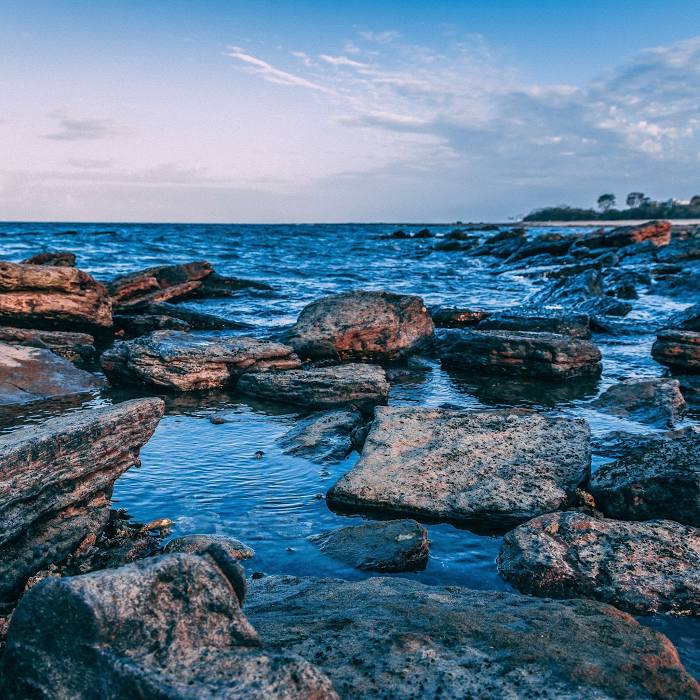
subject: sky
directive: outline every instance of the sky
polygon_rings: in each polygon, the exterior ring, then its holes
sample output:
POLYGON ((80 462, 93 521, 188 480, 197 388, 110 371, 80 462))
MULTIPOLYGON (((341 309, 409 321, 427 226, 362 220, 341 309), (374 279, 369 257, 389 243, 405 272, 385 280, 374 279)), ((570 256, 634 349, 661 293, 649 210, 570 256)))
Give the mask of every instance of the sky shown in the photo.
POLYGON ((621 203, 629 191, 642 191, 657 199, 687 198, 700 192, 700 2, 696 0, 637 1, 561 0, 390 2, 181 1, 19 2, 0 0, 0 220, 201 222, 506 221, 543 206, 563 203, 591 207, 600 193, 613 192, 621 203))

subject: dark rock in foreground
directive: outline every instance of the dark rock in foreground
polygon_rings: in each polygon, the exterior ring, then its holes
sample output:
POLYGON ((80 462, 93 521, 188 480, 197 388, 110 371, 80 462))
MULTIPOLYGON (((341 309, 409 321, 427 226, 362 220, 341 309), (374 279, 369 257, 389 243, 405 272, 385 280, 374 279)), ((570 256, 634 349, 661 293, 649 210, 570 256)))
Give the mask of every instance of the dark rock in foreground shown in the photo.
POLYGON ((658 332, 657 338, 652 347, 652 356, 659 363, 669 367, 675 371, 695 374, 700 372, 700 332, 668 329, 658 332))
POLYGON ((76 257, 74 253, 66 251, 47 251, 35 255, 22 261, 22 264, 64 267, 76 267, 76 257))
POLYGON ((354 582, 339 580, 274 576, 253 582, 246 611, 270 651, 293 652, 320 666, 344 700, 431 698, 477 698, 488 700, 535 698, 554 700, 586 698, 607 699, 700 698, 700 685, 685 671, 670 640, 614 608, 589 601, 546 601, 510 593, 477 591, 457 587, 427 586, 401 578, 375 578, 354 582))
POLYGON ((431 310, 431 316, 435 326, 441 328, 455 328, 472 327, 490 316, 490 312, 483 310, 455 307, 447 307, 443 306, 431 310))
POLYGON ((524 310, 500 312, 493 314, 478 324, 478 330, 498 330, 536 332, 542 332, 588 339, 591 335, 590 324, 590 318, 584 314, 559 314, 524 310))
POLYGON ((506 410, 471 412, 440 408, 378 407, 359 462, 329 490, 327 497, 328 506, 365 510, 376 509, 464 523, 482 528, 496 529, 566 506, 577 487, 588 479, 590 467, 590 431, 585 421, 560 418, 549 418, 528 411, 506 410))
POLYGON ((505 579, 523 592, 551 598, 590 598, 609 603, 634 614, 670 613, 682 615, 700 615, 700 530, 668 520, 636 522, 593 518, 582 513, 562 512, 543 515, 519 526, 505 535, 498 559, 499 570, 505 579))
POLYGON ((64 358, 74 363, 84 363, 92 361, 95 357, 96 353, 94 345, 94 338, 89 334, 73 332, 38 330, 0 326, 0 342, 18 345, 47 349, 64 358))
POLYGON ((348 565, 363 570, 376 571, 384 573, 422 570, 426 566, 429 555, 428 531, 415 520, 403 519, 369 523, 332 530, 309 538, 324 553, 348 565))

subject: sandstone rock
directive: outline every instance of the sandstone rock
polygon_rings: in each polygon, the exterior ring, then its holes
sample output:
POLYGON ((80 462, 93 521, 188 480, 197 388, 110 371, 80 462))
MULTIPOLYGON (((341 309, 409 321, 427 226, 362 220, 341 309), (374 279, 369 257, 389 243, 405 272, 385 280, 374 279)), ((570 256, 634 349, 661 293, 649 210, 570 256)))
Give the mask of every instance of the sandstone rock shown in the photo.
POLYGON ((188 323, 177 318, 165 315, 145 314, 130 315, 120 314, 114 314, 113 317, 115 335, 128 338, 139 337, 150 333, 157 330, 166 330, 189 331, 190 327, 188 323))
POLYGON ((176 554, 144 560, 125 567, 80 576, 45 580, 27 593, 15 611, 10 626, 4 662, 4 698, 18 700, 31 696, 55 700, 73 698, 116 700, 139 697, 145 700, 192 700, 196 698, 337 699, 329 680, 312 665, 300 659, 261 652, 259 636, 247 620, 225 572, 208 559, 186 554, 176 554))
POLYGON ((309 538, 324 553, 350 566, 363 570, 383 572, 397 572, 423 570, 427 563, 429 555, 428 531, 415 520, 403 519, 369 523, 332 530, 309 538))
POLYGON ((366 361, 392 359, 403 357, 426 346, 432 339, 434 325, 420 297, 372 291, 357 291, 322 298, 305 307, 291 331, 290 342, 302 359, 330 357, 344 360, 357 360, 366 361))
POLYGON ((657 518, 666 518, 700 528, 700 436, 691 432, 679 438, 651 440, 642 443, 639 447, 630 449, 619 460, 601 466, 591 478, 588 489, 594 497, 597 505, 608 517, 626 520, 647 520, 657 518))
POLYGON ((667 246, 671 240, 671 221, 651 221, 640 225, 616 227, 609 231, 603 231, 597 235, 592 236, 586 239, 586 245, 590 247, 621 247, 645 241, 649 241, 656 246, 667 246))
POLYGON ((657 338, 652 347, 652 357, 658 362, 676 371, 695 374, 700 372, 700 332, 667 329, 659 332, 657 338))
POLYGON ((436 327, 445 328, 458 328, 475 326, 481 321, 490 316, 490 312, 482 310, 441 306, 431 311, 431 317, 436 327))
POLYGON ((75 549, 86 536, 99 533, 109 517, 109 501, 114 481, 138 461, 139 450, 150 437, 165 409, 160 399, 140 399, 98 409, 84 410, 25 427, 0 437, 0 591, 0 604, 11 601, 31 575, 51 562, 59 562, 75 549))
POLYGON ((26 264, 63 267, 76 267, 76 257, 74 253, 66 251, 47 251, 33 256, 22 261, 22 264, 26 264))
POLYGON ((219 545, 222 549, 231 559, 236 561, 249 559, 255 556, 255 551, 240 541, 230 537, 218 535, 206 534, 193 534, 177 537, 169 541, 163 549, 164 554, 179 553, 200 554, 204 552, 213 544, 219 545))
POLYGON ((46 349, 19 346, 0 342, 0 405, 19 404, 62 397, 73 396, 97 391, 104 383, 95 376, 74 366, 71 362, 46 349))
POLYGON ((479 698, 485 700, 537 698, 544 700, 611 699, 700 698, 700 686, 684 669, 670 640, 635 621, 632 617, 609 606, 583 600, 549 601, 503 592, 475 591, 458 587, 428 586, 401 578, 375 578, 359 581, 269 576, 252 583, 246 611, 270 651, 291 651, 318 665, 329 676, 340 696, 347 700, 386 698, 405 700, 416 698, 479 698))
POLYGON ((543 515, 519 526, 505 535, 498 559, 499 570, 505 579, 521 591, 550 598, 592 598, 635 614, 670 613, 688 615, 700 615, 700 530, 668 520, 633 522, 593 518, 577 511, 543 515))
POLYGON ((686 403, 680 390, 679 381, 672 379, 653 378, 641 380, 634 379, 621 382, 611 386, 597 399, 592 403, 593 407, 610 414, 654 425, 672 427, 674 423, 682 417, 686 409, 686 403))
POLYGON ((157 331, 147 336, 128 341, 117 343, 101 357, 102 369, 110 379, 117 382, 158 386, 172 391, 188 391, 233 385, 242 373, 257 370, 279 370, 300 367, 300 362, 290 347, 274 342, 245 337, 227 337, 190 334, 176 331, 157 331))
POLYGON ((104 332, 112 326, 111 304, 105 287, 86 273, 75 268, 46 266, 0 262, 0 322, 13 326, 33 328, 104 332))
POLYGON ((375 405, 386 403, 388 395, 389 387, 384 370, 379 366, 360 364, 348 364, 338 366, 293 370, 282 372, 250 372, 240 378, 237 387, 241 393, 269 400, 282 402, 313 409, 327 409, 352 405, 365 412, 371 411, 375 405))
POLYGON ((582 314, 568 314, 554 313, 543 311, 537 312, 525 309, 512 310, 493 314, 478 324, 477 330, 500 330, 550 333, 587 339, 591 336, 589 316, 582 314))
POLYGON ((48 349, 60 356, 74 363, 84 363, 92 361, 95 357, 96 353, 94 345, 94 339, 90 334, 71 332, 38 330, 0 326, 0 342, 10 344, 48 349))
POLYGON ((459 522, 484 528, 495 529, 564 507, 578 486, 585 482, 590 472, 590 431, 585 421, 560 418, 548 418, 528 411, 506 410, 472 412, 440 408, 382 407, 375 410, 375 418, 358 464, 330 489, 326 500, 331 507, 375 509, 459 522))
POLYGON ((287 454, 302 456, 313 461, 321 463, 342 461, 353 449, 352 434, 363 425, 363 417, 359 411, 351 410, 336 410, 313 415, 301 421, 280 439, 279 444, 287 454))
POLYGON ((443 367, 468 370, 480 373, 543 378, 554 380, 562 380, 578 376, 597 376, 601 370, 601 353, 591 341, 564 335, 519 331, 479 331, 457 331, 444 334, 440 340, 439 354, 443 367))

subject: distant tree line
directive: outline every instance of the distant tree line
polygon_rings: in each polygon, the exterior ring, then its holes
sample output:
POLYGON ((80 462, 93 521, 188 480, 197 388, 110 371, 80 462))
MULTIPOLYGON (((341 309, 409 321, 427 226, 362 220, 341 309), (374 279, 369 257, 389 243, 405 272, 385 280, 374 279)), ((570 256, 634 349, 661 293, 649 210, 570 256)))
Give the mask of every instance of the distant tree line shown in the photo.
POLYGON ((686 201, 671 199, 664 201, 656 201, 641 192, 630 192, 624 200, 628 208, 622 209, 615 208, 617 198, 611 193, 606 193, 599 196, 597 200, 597 209, 578 208, 562 205, 537 209, 533 211, 525 217, 523 221, 575 221, 598 220, 635 219, 687 219, 700 218, 700 195, 696 195, 686 201))

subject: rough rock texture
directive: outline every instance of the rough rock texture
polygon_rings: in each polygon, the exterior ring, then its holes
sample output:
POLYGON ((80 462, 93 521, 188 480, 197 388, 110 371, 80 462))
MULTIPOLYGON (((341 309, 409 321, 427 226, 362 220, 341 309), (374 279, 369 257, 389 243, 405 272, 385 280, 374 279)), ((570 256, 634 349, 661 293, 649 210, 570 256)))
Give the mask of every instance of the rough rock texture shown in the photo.
POLYGON ((582 698, 639 700, 655 698, 696 699, 700 696, 700 685, 685 671, 671 642, 665 637, 639 624, 630 616, 611 607, 588 601, 549 601, 503 592, 475 591, 458 587, 428 586, 402 578, 375 578, 353 582, 339 580, 274 576, 253 582, 246 611, 270 651, 283 650, 296 653, 317 665, 329 676, 343 700, 439 698, 578 700, 582 698))
POLYGON ((76 263, 76 257, 74 253, 66 251, 47 251, 35 255, 22 261, 22 264, 26 264, 63 267, 75 267, 76 263))
POLYGON ((499 571, 506 580, 524 592, 551 598, 590 598, 609 603, 634 614, 669 613, 688 615, 700 615, 700 530, 668 520, 632 522, 594 518, 579 512, 558 512, 541 516, 521 525, 505 535, 498 558, 499 571))
POLYGON ((309 538, 323 553, 358 569, 389 573, 396 572, 421 570, 425 568, 429 555, 428 531, 415 520, 401 519, 381 522, 376 522, 342 528, 315 535, 309 538))
POLYGON ((700 528, 700 435, 689 433, 680 438, 649 440, 628 450, 626 454, 617 461, 601 466, 591 478, 588 489, 594 497, 598 508, 609 517, 627 520, 647 520, 657 518, 666 518, 700 528))
POLYGON ((671 240, 671 221, 651 221, 640 225, 617 227, 586 239, 586 246, 591 247, 621 247, 649 240, 654 246, 664 246, 669 244, 671 240))
POLYGON ((83 271, 74 268, 0 262, 0 323, 20 327, 103 332, 112 326, 111 303, 105 287, 83 271))
POLYGON ((435 326, 442 328, 451 328, 472 327, 490 316, 490 312, 482 310, 474 309, 442 306, 431 310, 431 316, 435 326))
POLYGON ((579 376, 595 376, 601 372, 601 353, 594 344, 586 340, 563 335, 517 331, 480 331, 458 331, 446 333, 441 339, 439 353, 442 365, 449 368, 465 369, 479 373, 532 377, 554 380, 561 380, 579 376))
POLYGON ((188 323, 172 316, 151 314, 137 314, 133 315, 119 314, 114 314, 113 317, 115 336, 126 338, 131 338, 143 336, 157 330, 166 330, 189 331, 191 327, 188 323))
POLYGON ((180 320, 188 324, 192 330, 212 330, 235 329, 247 327, 250 325, 241 322, 235 321, 229 319, 195 310, 179 304, 172 304, 165 302, 149 304, 145 309, 148 314, 159 315, 166 315, 180 320))
POLYGON ((686 309, 671 316, 665 324, 666 328, 694 331, 700 331, 700 303, 693 305, 686 309))
POLYGON ((205 698, 274 698, 319 700, 337 698, 328 679, 314 667, 301 659, 261 652, 259 636, 244 616, 235 589, 225 572, 208 558, 183 553, 144 560, 125 567, 69 578, 45 580, 26 594, 12 617, 4 661, 4 697, 11 700, 39 697, 47 700, 140 698, 144 700, 191 700, 205 698))
POLYGON ((505 410, 471 412, 439 408, 388 407, 376 409, 375 418, 358 464, 329 490, 326 501, 332 506, 386 510, 496 528, 564 507, 579 485, 588 478, 590 467, 590 432, 586 421, 545 417, 529 411, 505 410))
POLYGON ((500 312, 492 315, 478 324, 478 330, 503 330, 514 331, 543 332, 564 335, 581 338, 590 338, 591 333, 590 326, 590 318, 584 314, 555 314, 543 312, 532 312, 525 310, 500 312))
POLYGON ((234 384, 243 372, 259 370, 282 370, 300 367, 300 362, 290 347, 274 342, 245 337, 216 337, 173 331, 156 331, 149 335, 134 340, 117 343, 100 357, 102 369, 111 380, 122 383, 152 385, 175 391, 186 391, 215 388, 234 384))
POLYGON ((433 337, 434 325, 420 297, 376 291, 357 291, 322 298, 305 307, 291 331, 290 342, 302 359, 331 357, 345 361, 350 360, 372 361, 399 358, 425 347, 433 337))
POLYGON ((302 420, 278 441, 286 454, 302 456, 319 463, 336 462, 343 460, 353 449, 352 433, 363 425, 363 417, 359 411, 351 410, 336 410, 313 415, 302 420))
POLYGON ((181 553, 200 554, 204 552, 213 544, 218 545, 227 556, 236 561, 249 559, 255 556, 255 552, 248 546, 236 539, 226 536, 207 534, 194 534, 177 537, 169 541, 163 549, 163 553, 181 553))
POLYGON ((60 397, 72 396, 94 392, 105 383, 93 375, 76 367, 72 363, 49 350, 45 349, 15 345, 0 342, 0 405, 20 404, 60 397))
POLYGON ((73 332, 38 330, 0 326, 0 342, 47 349, 68 360, 75 363, 83 363, 92 361, 95 357, 96 353, 94 345, 94 338, 89 334, 73 332))
POLYGON ((238 390, 245 394, 269 400, 284 402, 307 408, 324 409, 352 405, 364 412, 370 411, 376 405, 386 403, 388 395, 389 387, 385 372, 381 367, 362 364, 349 364, 337 366, 294 370, 283 372, 251 372, 242 376, 237 385, 238 390))
POLYGON ((676 371, 691 373, 700 373, 700 332, 667 329, 659 332, 657 338, 652 347, 652 357, 658 362, 676 371))
POLYGON ((640 380, 629 380, 618 383, 610 387, 598 398, 591 405, 604 412, 642 422, 657 425, 661 427, 672 427, 674 423, 682 417, 686 409, 686 403, 680 390, 679 381, 672 379, 655 378, 640 380))
POLYGON ((139 463, 139 450, 152 434, 164 411, 164 403, 158 399, 141 399, 99 409, 83 410, 22 428, 0 437, 0 604, 10 601, 31 575, 51 562, 59 562, 77 547, 85 537, 99 533, 109 517, 109 503, 114 481, 131 466, 139 463))

